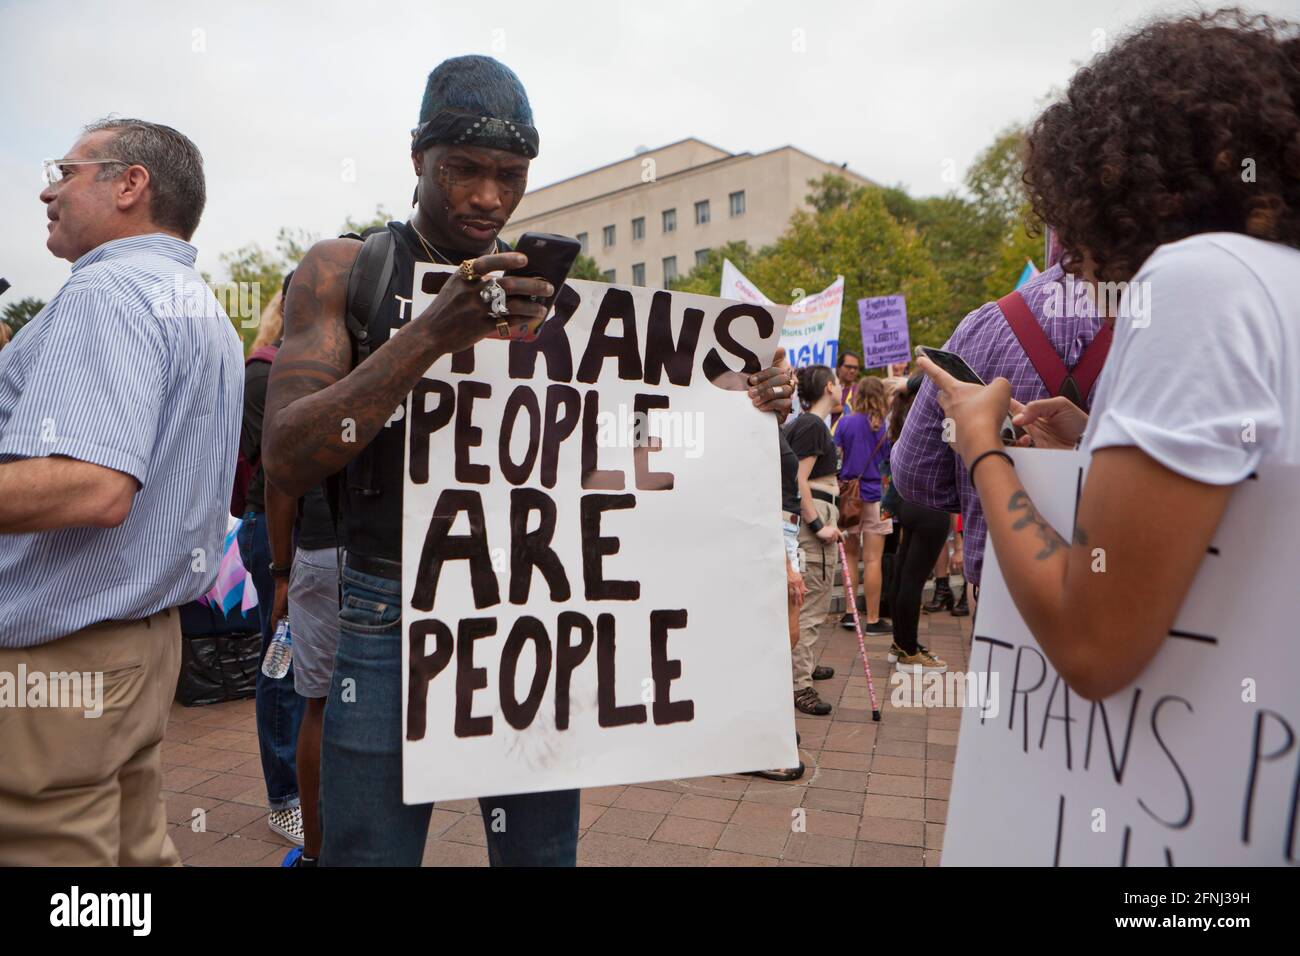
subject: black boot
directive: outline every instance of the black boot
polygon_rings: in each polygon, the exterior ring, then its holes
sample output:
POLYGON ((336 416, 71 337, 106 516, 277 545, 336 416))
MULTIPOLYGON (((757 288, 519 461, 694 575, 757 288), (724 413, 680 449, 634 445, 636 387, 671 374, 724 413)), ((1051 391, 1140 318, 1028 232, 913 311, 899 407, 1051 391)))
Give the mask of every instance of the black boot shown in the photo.
POLYGON ((937 578, 933 599, 922 606, 924 611, 928 613, 936 613, 943 610, 952 610, 954 606, 954 598, 948 580, 945 576, 937 578))
POLYGON ((970 612, 967 597, 967 585, 963 583, 958 597, 951 610, 952 616, 957 617, 969 616, 970 612))

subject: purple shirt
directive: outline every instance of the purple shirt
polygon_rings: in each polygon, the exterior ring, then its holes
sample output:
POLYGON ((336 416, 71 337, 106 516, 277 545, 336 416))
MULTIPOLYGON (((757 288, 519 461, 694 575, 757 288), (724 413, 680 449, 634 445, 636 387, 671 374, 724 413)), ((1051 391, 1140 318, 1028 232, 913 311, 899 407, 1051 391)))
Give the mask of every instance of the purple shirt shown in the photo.
POLYGON ((883 421, 879 428, 873 429, 868 414, 848 413, 838 421, 834 434, 834 442, 843 450, 839 477, 842 482, 860 478, 860 499, 868 503, 881 500, 881 485, 880 464, 889 456, 888 420, 883 421))
MULTIPOLYGON (((960 510, 963 516, 965 577, 974 584, 979 582, 987 528, 982 508, 964 467, 942 437, 943 416, 934 384, 927 378, 914 402, 891 457, 892 479, 903 498, 916 504, 948 512, 960 510)), ((995 302, 990 302, 964 317, 943 349, 959 354, 986 383, 1000 376, 1010 380, 1012 397, 1023 403, 1048 397, 1048 393, 995 302)), ((1101 327, 1088 298, 1082 294, 1082 283, 1065 284, 1063 271, 1058 264, 1029 282, 1018 290, 1068 368, 1074 367, 1101 327), (1055 299, 1053 311, 1061 314, 1045 316, 1045 307, 1055 299)), ((1091 405, 1091 394, 1084 401, 1091 405)))

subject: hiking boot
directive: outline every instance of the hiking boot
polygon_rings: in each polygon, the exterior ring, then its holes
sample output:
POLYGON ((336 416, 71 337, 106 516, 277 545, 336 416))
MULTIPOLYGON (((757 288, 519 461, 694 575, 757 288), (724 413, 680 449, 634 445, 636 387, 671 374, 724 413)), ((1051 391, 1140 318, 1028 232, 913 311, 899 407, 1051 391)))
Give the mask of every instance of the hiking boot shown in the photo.
POLYGON ((824 716, 830 714, 832 710, 831 705, 820 698, 815 689, 809 687, 795 693, 794 702, 796 709, 803 713, 818 716, 824 716))
POLYGON ((952 616, 957 617, 969 616, 970 612, 967 597, 967 586, 963 583, 959 596, 956 601, 951 610, 952 616))
POLYGON ((296 806, 277 810, 272 810, 268 817, 268 825, 270 829, 298 846, 302 846, 304 842, 304 833, 300 806, 296 806))
POLYGON ((832 667, 822 665, 818 665, 813 670, 811 676, 814 681, 831 679, 835 673, 832 667))
POLYGON ((917 653, 912 655, 902 654, 898 657, 895 665, 898 670, 913 669, 919 668, 923 673, 945 673, 948 664, 919 646, 917 653))
POLYGON ((922 605, 922 609, 928 613, 935 613, 945 610, 952 611, 954 604, 954 597, 948 581, 946 577, 936 579, 935 591, 931 601, 922 605))

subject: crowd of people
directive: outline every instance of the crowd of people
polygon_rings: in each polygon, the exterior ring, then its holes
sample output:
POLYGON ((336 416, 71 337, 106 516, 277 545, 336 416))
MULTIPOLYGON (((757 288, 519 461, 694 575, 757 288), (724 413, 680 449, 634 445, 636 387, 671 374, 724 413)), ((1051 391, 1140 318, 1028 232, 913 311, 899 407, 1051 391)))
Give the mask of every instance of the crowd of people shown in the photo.
MULTIPOLYGON (((0 864, 177 864, 161 797, 160 747, 179 667, 179 607, 210 586, 230 513, 241 517, 239 545, 257 590, 264 650, 286 616, 295 642, 290 674, 257 678, 257 727, 272 828, 299 846, 286 865, 420 865, 432 807, 401 801, 401 540, 404 440, 392 414, 431 364, 500 330, 478 289, 481 276, 523 264, 497 237, 521 198, 539 141, 523 84, 493 58, 448 59, 429 75, 410 149, 416 184, 413 215, 370 236, 317 242, 269 306, 249 356, 212 294, 187 301, 186 322, 159 321, 159 289, 203 287, 190 242, 207 199, 201 154, 181 132, 150 122, 119 118, 89 125, 65 157, 45 164, 50 252, 73 263, 70 280, 0 353, 0 670, 103 673, 112 707, 96 722, 54 710, 8 712, 0 756, 0 864), (423 315, 405 317, 417 262, 461 264, 423 315), (388 253, 364 297, 351 295, 349 277, 371 243, 388 253), (402 349, 383 347, 400 328, 402 349)), ((1261 466, 1300 461, 1300 43, 1294 25, 1228 11, 1152 22, 1093 59, 1029 130, 1024 178, 1034 211, 1059 239, 1039 278, 966 316, 947 343, 988 385, 961 382, 926 358, 875 376, 852 351, 793 372, 785 355, 749 379, 749 401, 777 418, 794 710, 815 717, 834 712, 816 687, 835 673, 816 659, 828 623, 888 638, 894 666, 935 674, 948 666, 917 640, 921 613, 977 614, 984 547, 992 539, 1015 604, 1067 685, 1090 700, 1126 687, 1160 648, 1235 486, 1261 466), (1039 518, 1004 449, 1003 420, 1012 414, 1021 447, 1082 448, 1093 455, 1070 542, 1039 518), (1064 312, 1047 306, 1066 276, 1143 288, 1149 322, 1102 301, 1064 312), (839 572, 846 606, 838 621, 830 613, 839 572), (1106 549, 1109 574, 1088 571, 1096 547, 1106 549)), ((578 834, 577 790, 481 799, 492 864, 574 865, 578 834), (486 825, 501 808, 512 822, 504 831, 486 825)), ((512 330, 536 326, 553 291, 543 279, 502 277, 512 330)), ((804 766, 755 772, 794 781, 804 766)))

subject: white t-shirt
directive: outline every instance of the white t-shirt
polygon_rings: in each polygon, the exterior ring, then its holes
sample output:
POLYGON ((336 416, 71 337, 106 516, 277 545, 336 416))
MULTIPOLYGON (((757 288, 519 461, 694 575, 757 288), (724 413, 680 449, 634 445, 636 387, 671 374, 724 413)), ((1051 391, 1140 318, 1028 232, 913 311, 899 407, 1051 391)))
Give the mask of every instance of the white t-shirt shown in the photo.
POLYGON ((1159 247, 1142 266, 1121 300, 1114 339, 1096 388, 1091 417, 1081 446, 1089 452, 1112 446, 1135 446, 1175 473, 1209 484, 1236 484, 1264 463, 1300 464, 1300 249, 1232 233, 1209 233, 1159 247))

